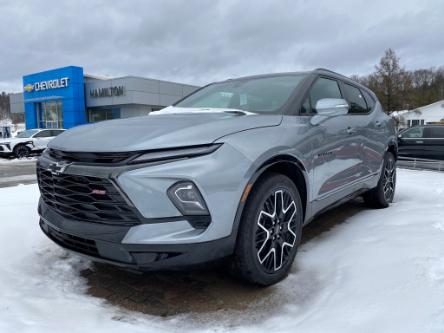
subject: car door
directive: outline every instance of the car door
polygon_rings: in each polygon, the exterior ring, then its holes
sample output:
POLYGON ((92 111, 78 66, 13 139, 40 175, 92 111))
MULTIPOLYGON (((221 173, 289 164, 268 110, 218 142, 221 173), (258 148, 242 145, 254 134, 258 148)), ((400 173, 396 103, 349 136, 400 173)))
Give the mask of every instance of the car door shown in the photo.
MULTIPOLYGON (((309 122, 310 129, 312 137, 316 138, 313 142, 312 158, 313 172, 313 187, 312 198, 314 201, 314 209, 319 210, 346 195, 350 192, 350 184, 359 177, 362 160, 361 150, 358 138, 357 133, 353 127, 352 115, 344 115, 342 116, 330 117, 315 125, 309 122)), ((303 104, 301 113, 310 112, 315 116, 316 114, 315 106, 317 101, 324 98, 343 98, 338 80, 327 77, 319 77, 314 83, 310 89, 307 97, 303 104)))
POLYGON ((424 127, 423 137, 424 137, 423 149, 425 158, 435 159, 440 160, 444 160, 444 126, 440 126, 428 126, 424 127))
POLYGON ((43 130, 34 135, 33 139, 35 148, 33 149, 40 150, 45 149, 47 146, 49 142, 49 141, 53 139, 52 130, 43 130))
POLYGON ((406 130, 402 132, 398 135, 398 152, 399 156, 417 158, 425 158, 424 143, 424 126, 417 126, 406 130))
POLYGON ((359 87, 348 82, 342 82, 341 88, 345 98, 349 105, 350 125, 356 133, 355 142, 360 145, 362 163, 358 169, 357 179, 364 179, 379 172, 385 151, 386 146, 383 123, 383 120, 379 119, 377 112, 372 112, 375 104, 371 104, 370 96, 367 97, 369 101, 364 97, 364 93, 359 87))

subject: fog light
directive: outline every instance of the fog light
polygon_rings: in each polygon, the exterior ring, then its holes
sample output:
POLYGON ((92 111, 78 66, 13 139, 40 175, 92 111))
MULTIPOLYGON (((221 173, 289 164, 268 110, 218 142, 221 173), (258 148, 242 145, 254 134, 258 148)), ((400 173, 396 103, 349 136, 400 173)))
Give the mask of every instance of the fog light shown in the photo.
POLYGON ((209 215, 209 213, 204 200, 196 185, 191 182, 186 181, 182 182, 179 182, 170 187, 167 192, 170 199, 176 207, 182 214, 186 216, 199 215, 209 215))

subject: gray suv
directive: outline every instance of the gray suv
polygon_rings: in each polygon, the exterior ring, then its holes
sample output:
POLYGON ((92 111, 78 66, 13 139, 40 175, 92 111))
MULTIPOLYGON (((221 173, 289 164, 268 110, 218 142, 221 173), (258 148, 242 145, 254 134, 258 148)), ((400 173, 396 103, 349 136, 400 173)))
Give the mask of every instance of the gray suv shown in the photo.
POLYGON ((229 257, 231 269, 241 277, 253 283, 266 286, 285 278, 293 262, 304 225, 326 210, 361 194, 367 203, 375 207, 387 207, 394 197, 396 177, 397 139, 393 122, 383 111, 374 93, 365 87, 343 76, 322 68, 308 72, 262 75, 228 80, 207 85, 171 106, 143 117, 107 121, 74 128, 62 134, 49 143, 49 147, 39 159, 37 169, 41 197, 39 207, 41 229, 52 240, 63 247, 96 260, 138 270, 163 270, 196 265, 229 257))

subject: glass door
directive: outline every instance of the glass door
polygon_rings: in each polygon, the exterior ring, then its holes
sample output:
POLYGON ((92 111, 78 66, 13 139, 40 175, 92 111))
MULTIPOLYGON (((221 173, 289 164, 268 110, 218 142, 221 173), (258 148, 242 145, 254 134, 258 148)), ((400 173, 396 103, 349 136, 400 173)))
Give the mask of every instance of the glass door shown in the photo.
POLYGON ((38 123, 40 128, 63 128, 63 105, 61 100, 53 100, 50 101, 38 103, 36 110, 37 110, 38 123))

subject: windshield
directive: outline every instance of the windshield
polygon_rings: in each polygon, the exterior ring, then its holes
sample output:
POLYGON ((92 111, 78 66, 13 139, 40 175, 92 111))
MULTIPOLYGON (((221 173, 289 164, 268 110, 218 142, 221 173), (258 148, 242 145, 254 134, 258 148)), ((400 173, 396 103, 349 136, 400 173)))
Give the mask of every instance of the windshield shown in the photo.
POLYGON ((240 80, 236 80, 212 84, 198 91, 176 104, 177 107, 192 108, 220 108, 235 109, 258 113, 274 112, 284 105, 292 93, 306 75, 300 74, 296 75, 288 75, 240 80))
POLYGON ((19 138, 30 138, 30 137, 38 132, 38 130, 34 129, 32 130, 27 130, 22 132, 15 137, 19 138))

